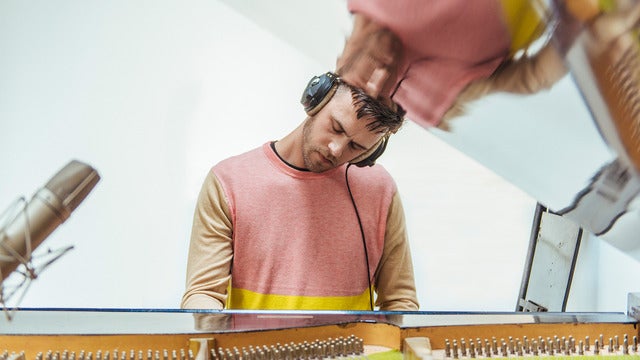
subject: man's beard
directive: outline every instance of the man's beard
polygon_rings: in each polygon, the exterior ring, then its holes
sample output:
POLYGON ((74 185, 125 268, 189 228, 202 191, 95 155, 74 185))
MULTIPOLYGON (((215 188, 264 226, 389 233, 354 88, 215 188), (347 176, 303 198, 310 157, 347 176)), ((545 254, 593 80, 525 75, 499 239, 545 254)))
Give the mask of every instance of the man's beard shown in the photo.
POLYGON ((333 156, 325 152, 323 148, 310 145, 311 141, 311 132, 313 119, 309 118, 303 127, 303 135, 302 152, 305 168, 312 172, 318 173, 326 171, 336 167, 337 159, 333 156), (324 162, 318 164, 311 159, 311 156, 315 151, 331 162, 331 166, 324 162))

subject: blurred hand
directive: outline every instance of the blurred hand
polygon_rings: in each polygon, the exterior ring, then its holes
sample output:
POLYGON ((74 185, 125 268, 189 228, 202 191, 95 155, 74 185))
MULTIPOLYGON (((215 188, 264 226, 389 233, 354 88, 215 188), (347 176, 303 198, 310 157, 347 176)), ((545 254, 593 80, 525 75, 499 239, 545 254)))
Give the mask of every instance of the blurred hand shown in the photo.
POLYGON ((640 19, 640 2, 632 1, 618 1, 616 9, 600 14, 592 21, 588 27, 591 43, 591 51, 598 53, 607 53, 613 59, 617 59, 621 57, 623 53, 635 46, 638 47, 638 41, 636 33, 640 19))
POLYGON ((401 42, 391 31, 374 22, 363 15, 357 14, 354 17, 354 24, 351 36, 347 40, 343 52, 337 59, 336 72, 345 82, 362 89, 370 96, 380 99, 388 105, 392 104, 390 97, 396 86, 399 68, 403 55, 401 42))

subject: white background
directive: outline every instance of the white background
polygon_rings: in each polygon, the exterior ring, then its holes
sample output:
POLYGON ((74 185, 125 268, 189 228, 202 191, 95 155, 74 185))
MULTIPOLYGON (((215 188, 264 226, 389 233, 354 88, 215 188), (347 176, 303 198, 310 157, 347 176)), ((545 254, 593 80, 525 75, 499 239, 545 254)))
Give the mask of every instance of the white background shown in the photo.
MULTIPOLYGON (((34 282, 20 305, 26 307, 141 308, 177 308, 184 288, 185 268, 192 214, 200 185, 210 167, 220 160, 284 136, 306 117, 298 101, 309 77, 331 69, 349 30, 349 18, 344 1, 278 1, 274 2, 222 1, 28 1, 9 0, 0 2, 0 211, 20 196, 29 197, 70 160, 77 159, 95 167, 103 178, 67 222, 58 228, 38 250, 74 245, 75 249, 55 263, 34 282)), ((460 119, 453 134, 426 131, 409 121, 393 139, 380 161, 395 177, 405 204, 421 310, 468 310, 511 311, 515 309, 538 193, 551 188, 570 200, 573 194, 556 185, 557 178, 535 162, 542 157, 562 157, 566 150, 594 146, 598 150, 583 157, 598 162, 608 156, 597 143, 585 145, 582 137, 539 138, 539 148, 501 146, 515 127, 529 139, 536 125, 513 116, 536 115, 517 106, 490 106, 490 115, 460 119)), ((637 241, 624 234, 625 250, 594 237, 585 237, 568 310, 625 311, 627 292, 638 291, 633 274, 639 273, 637 241)), ((584 110, 577 107, 571 83, 564 81, 552 94, 556 104, 534 105, 578 122, 589 136, 597 135, 584 110)), ((582 163, 578 186, 593 164, 569 155, 566 164, 582 163)), ((631 213, 623 221, 637 223, 637 213, 631 213)))

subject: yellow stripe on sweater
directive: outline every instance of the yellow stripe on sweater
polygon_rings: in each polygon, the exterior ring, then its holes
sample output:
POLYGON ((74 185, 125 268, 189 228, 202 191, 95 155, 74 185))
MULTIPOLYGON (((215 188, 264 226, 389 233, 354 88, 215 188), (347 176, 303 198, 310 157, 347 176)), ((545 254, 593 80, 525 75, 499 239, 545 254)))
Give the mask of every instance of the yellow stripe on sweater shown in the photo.
POLYGON ((371 310, 370 297, 368 289, 361 294, 354 296, 295 296, 283 295, 263 294, 243 289, 232 288, 227 299, 227 309, 234 309, 263 310, 371 310))
POLYGON ((532 43, 542 35, 545 29, 543 2, 538 0, 501 0, 505 21, 511 36, 510 56, 522 49, 526 49, 532 43))

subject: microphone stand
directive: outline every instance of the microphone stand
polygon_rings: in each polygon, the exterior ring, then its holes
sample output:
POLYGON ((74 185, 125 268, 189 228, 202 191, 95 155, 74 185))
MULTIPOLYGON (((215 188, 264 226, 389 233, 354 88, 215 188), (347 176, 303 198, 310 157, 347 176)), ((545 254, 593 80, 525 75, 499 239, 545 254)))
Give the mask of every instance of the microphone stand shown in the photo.
POLYGON ((32 282, 50 265, 74 248, 74 246, 70 245, 59 249, 53 250, 49 248, 42 254, 33 254, 32 250, 30 234, 31 230, 26 212, 27 202, 25 197, 20 197, 0 215, 0 246, 8 255, 0 254, 0 261, 17 261, 21 264, 11 273, 6 276, 0 272, 0 305, 8 320, 12 320, 13 314, 24 297, 32 282), (17 219, 20 215, 24 216, 26 221, 25 234, 27 249, 25 256, 22 256, 11 247, 7 245, 9 238, 5 231, 7 226, 17 219), (13 305, 9 305, 9 301, 17 294, 19 295, 13 305))

